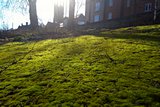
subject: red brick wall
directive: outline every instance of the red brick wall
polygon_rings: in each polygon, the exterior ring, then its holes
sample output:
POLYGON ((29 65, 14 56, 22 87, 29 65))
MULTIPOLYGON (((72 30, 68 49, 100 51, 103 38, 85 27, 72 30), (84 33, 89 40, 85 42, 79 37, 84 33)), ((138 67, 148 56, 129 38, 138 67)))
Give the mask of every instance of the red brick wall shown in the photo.
POLYGON ((152 3, 152 10, 154 10, 154 5, 155 5, 154 1, 156 0, 131 0, 131 2, 130 7, 127 7, 127 0, 113 0, 113 5, 111 8, 108 4, 104 9, 104 10, 98 12, 98 13, 94 11, 95 7, 95 2, 97 1, 101 1, 101 3, 103 3, 107 0, 87 0, 88 2, 86 4, 86 18, 88 22, 93 22, 93 19, 96 14, 99 14, 101 17, 101 19, 104 18, 103 20, 105 21, 108 20, 108 15, 111 11, 112 15, 112 19, 119 19, 131 16, 131 17, 135 15, 137 15, 143 13, 144 13, 145 3, 152 3), (104 17, 103 15, 104 13, 104 17))
POLYGON ((105 9, 105 10, 104 14, 105 12, 105 16, 104 20, 107 20, 108 16, 108 15, 111 11, 112 15, 112 19, 115 19, 120 18, 121 2, 121 0, 113 0, 113 5, 114 6, 110 7, 107 5, 105 9))
POLYGON ((112 18, 115 19, 119 19, 119 18, 131 16, 139 14, 144 13, 144 9, 145 3, 152 3, 152 11, 154 8, 154 0, 131 0, 130 5, 131 6, 127 7, 127 0, 113 0, 113 5, 112 7, 106 6, 105 10, 104 14, 105 12, 105 16, 104 20, 107 20, 108 16, 108 13, 111 12, 112 12, 112 18))
POLYGON ((103 19, 104 17, 104 0, 86 0, 86 21, 92 23, 94 22, 94 17, 97 15, 101 16, 100 17, 100 21, 101 21, 105 20, 103 19), (101 6, 99 11, 95 11, 95 8, 96 2, 100 2, 101 3, 100 6, 101 6))
MULTIPOLYGON (((130 16, 136 14, 136 7, 134 6, 136 6, 134 1, 136 0, 131 0, 130 5, 131 6, 127 7, 127 0, 124 0, 123 8, 122 9, 123 13, 122 17, 125 17, 130 16)), ((140 1, 142 0, 138 0, 140 1)))
POLYGON ((145 3, 152 3, 152 11, 154 8, 154 0, 132 0, 131 5, 130 7, 127 7, 127 0, 124 0, 123 15, 125 17, 134 15, 144 13, 145 3))

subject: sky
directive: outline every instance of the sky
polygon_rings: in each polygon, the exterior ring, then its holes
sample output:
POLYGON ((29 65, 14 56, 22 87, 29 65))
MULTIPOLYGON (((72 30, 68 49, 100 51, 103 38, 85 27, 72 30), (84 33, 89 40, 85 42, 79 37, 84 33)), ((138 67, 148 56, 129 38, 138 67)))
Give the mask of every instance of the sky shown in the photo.
MULTIPOLYGON (((4 10, 0 10, 0 29, 4 29, 3 28, 8 26, 9 29, 13 27, 15 30, 19 25, 23 24, 24 26, 26 22, 29 22, 29 16, 28 12, 18 12, 14 11, 11 9, 6 9, 4 10)), ((46 25, 48 21, 51 22, 53 22, 54 12, 54 3, 57 3, 56 0, 43 0, 37 0, 37 12, 39 23, 42 23, 46 25)), ((83 13, 84 15, 85 11, 85 5, 83 5, 79 10, 78 14, 83 13)), ((58 1, 61 3, 64 2, 69 5, 69 0, 57 0, 58 1)), ((65 10, 64 16, 68 16, 69 13, 66 11, 68 11, 66 6, 65 7, 64 6, 65 10)), ((81 0, 83 1, 84 4, 85 2, 85 0, 81 0)), ((75 11, 77 11, 76 9, 75 11)))

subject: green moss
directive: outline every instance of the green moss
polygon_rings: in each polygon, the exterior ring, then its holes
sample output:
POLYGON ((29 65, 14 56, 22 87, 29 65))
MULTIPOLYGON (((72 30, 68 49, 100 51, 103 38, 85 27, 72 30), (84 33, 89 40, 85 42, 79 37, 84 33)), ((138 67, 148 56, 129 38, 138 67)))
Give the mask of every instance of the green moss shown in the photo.
POLYGON ((51 107, 55 106, 66 107, 95 107, 99 106, 110 107, 133 107, 131 106, 140 107, 148 106, 155 107, 159 107, 160 103, 160 64, 159 60, 160 58, 160 36, 159 25, 154 25, 152 26, 143 26, 110 30, 103 29, 103 32, 100 32, 99 36, 95 35, 87 35, 71 38, 48 40, 44 40, 36 42, 12 42, 0 46, 0 106, 38 106, 51 107))

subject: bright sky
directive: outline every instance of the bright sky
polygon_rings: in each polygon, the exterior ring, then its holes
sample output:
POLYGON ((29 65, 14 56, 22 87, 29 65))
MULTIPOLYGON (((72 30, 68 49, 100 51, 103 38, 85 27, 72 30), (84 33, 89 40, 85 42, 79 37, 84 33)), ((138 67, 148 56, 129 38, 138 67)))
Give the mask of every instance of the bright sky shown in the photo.
MULTIPOLYGON (((29 22, 29 17, 28 13, 25 13, 23 14, 19 12, 14 12, 11 10, 3 10, 3 17, 4 17, 2 20, 1 16, 2 18, 2 14, 0 11, 0 29, 2 29, 2 25, 8 25, 10 29, 11 28, 12 28, 13 25, 13 28, 16 28, 23 23, 24 25, 27 22, 29 22)), ((46 24, 48 21, 53 22, 54 12, 54 3, 56 3, 56 0, 43 0, 37 0, 37 10, 38 18, 40 23, 46 24)), ((78 13, 83 13, 84 15, 85 11, 85 6, 82 6, 78 13)), ((58 1, 61 3, 64 2, 64 4, 68 4, 69 6, 69 0, 57 0, 58 1)), ((68 12, 67 11, 69 10, 65 10, 65 16, 68 16, 68 12)), ((64 8, 67 9, 66 5, 64 8)), ((85 0, 83 0, 81 1, 85 2, 85 0)))

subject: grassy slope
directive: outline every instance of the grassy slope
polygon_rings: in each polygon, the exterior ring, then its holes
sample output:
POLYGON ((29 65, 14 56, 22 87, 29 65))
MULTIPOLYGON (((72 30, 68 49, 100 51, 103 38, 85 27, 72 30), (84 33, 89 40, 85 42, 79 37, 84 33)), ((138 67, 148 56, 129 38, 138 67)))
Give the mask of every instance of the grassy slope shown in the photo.
POLYGON ((49 40, 45 40, 37 42, 29 42, 25 43, 21 42, 16 42, 5 44, 0 46, 0 106, 27 106, 25 105, 34 106, 58 106, 60 107, 73 106, 77 107, 82 106, 96 107, 101 106, 122 106, 126 107, 131 106, 145 106, 160 107, 160 34, 159 25, 156 26, 150 26, 131 28, 126 28, 108 31, 102 30, 99 36, 92 35, 61 39, 49 40))

